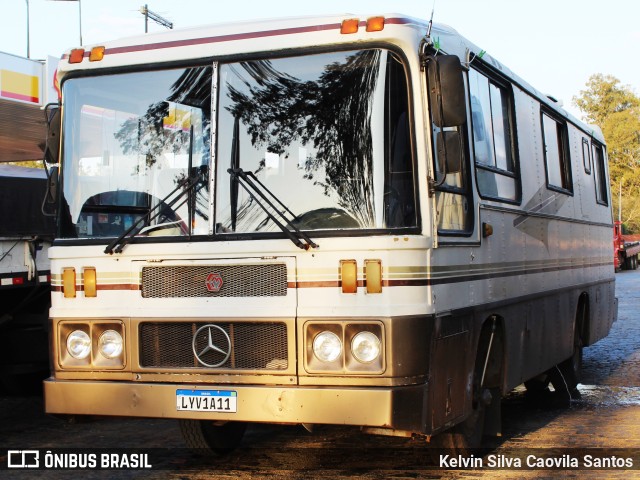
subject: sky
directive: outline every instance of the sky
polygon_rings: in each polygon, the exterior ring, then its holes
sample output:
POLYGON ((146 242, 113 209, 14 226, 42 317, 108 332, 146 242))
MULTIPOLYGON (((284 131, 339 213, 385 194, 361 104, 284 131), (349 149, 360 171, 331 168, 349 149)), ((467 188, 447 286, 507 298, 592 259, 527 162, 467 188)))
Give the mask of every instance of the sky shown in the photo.
MULTIPOLYGON (((640 45, 640 0, 634 0, 471 0, 435 0, 435 6, 434 22, 447 24, 497 59, 536 88, 561 100, 570 112, 579 117, 580 113, 572 104, 572 98, 584 90, 590 76, 597 73, 612 75, 640 96, 640 66, 637 52, 640 45)), ((425 19, 430 17, 434 0, 329 0, 315 1, 293 0, 81 0, 82 40, 85 45, 94 45, 112 39, 144 33, 144 18, 139 9, 147 3, 149 9, 174 23, 174 28, 197 26, 209 23, 304 15, 351 13, 363 17, 394 12, 425 19)), ((0 0, 0 51, 26 57, 28 44, 31 59, 43 59, 49 55, 58 57, 69 48, 78 46, 80 42, 79 4, 77 0, 0 0), (29 14, 29 42, 27 42, 27 3, 29 14)), ((150 33, 165 29, 149 20, 150 33)))

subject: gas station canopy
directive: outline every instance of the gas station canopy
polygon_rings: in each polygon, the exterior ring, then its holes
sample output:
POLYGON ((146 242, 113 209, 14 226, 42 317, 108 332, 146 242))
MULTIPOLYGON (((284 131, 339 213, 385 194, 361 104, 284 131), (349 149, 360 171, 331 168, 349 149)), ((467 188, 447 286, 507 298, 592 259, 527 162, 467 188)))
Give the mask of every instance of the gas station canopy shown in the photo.
POLYGON ((58 59, 50 57, 45 61, 36 61, 0 52, 0 162, 39 160, 43 157, 44 142, 46 137, 46 126, 44 110, 45 105, 50 102, 57 102, 57 93, 54 87, 53 82, 58 59))

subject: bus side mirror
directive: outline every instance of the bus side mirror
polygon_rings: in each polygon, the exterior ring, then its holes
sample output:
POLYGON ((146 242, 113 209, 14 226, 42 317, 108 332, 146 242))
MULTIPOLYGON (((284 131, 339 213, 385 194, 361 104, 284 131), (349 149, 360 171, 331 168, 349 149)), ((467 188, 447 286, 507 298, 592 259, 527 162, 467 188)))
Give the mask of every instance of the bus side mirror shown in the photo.
POLYGON ((463 68, 460 63, 460 59, 455 55, 441 55, 434 57, 430 57, 428 72, 430 102, 432 113, 432 118, 435 125, 440 128, 453 127, 463 125, 466 121, 466 108, 465 91, 463 75, 463 68))
POLYGON ((462 147, 460 133, 456 131, 444 131, 442 132, 438 132, 436 140, 437 156, 441 165, 439 166, 440 172, 451 174, 459 173, 462 169, 462 147))
POLYGON ((56 104, 50 104, 45 107, 45 112, 47 123, 47 135, 44 156, 46 162, 50 164, 56 164, 59 162, 60 140, 61 120, 60 109, 56 104), (54 105, 50 109, 50 105, 54 105))
POLYGON ((57 194, 59 182, 59 170, 58 166, 54 166, 49 169, 48 174, 48 178, 46 196, 46 202, 49 204, 55 204, 57 198, 57 194))

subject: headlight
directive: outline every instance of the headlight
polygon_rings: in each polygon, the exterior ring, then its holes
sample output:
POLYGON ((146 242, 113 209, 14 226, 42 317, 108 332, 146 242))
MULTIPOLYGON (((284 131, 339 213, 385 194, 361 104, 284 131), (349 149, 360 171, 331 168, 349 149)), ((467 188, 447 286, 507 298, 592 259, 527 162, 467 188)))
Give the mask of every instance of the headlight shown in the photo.
POLYGON ((72 357, 80 360, 84 359, 91 353, 91 341, 89 335, 85 332, 81 330, 74 330, 67 338, 67 351, 72 357))
POLYGON ((98 342, 98 348, 100 353, 106 358, 111 359, 116 358, 121 355, 123 348, 123 340, 121 334, 113 330, 106 330, 101 335, 98 342))
POLYGON ((342 352, 342 343, 339 337, 334 333, 327 331, 323 331, 316 336, 313 341, 313 351, 315 356, 320 360, 324 362, 332 362, 336 360, 342 352))
POLYGON ((367 331, 362 331, 354 336, 351 345, 351 350, 354 357, 361 363, 369 363, 377 359, 381 352, 381 343, 379 338, 374 333, 367 331))

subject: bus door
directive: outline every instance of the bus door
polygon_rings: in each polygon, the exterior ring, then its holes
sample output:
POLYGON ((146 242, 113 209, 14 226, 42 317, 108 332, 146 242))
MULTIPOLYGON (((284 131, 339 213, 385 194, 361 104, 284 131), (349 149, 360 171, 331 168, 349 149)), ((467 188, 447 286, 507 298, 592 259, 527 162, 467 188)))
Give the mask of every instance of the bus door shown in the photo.
POLYGON ((433 289, 433 308, 435 312, 430 373, 431 383, 430 393, 433 410, 433 428, 438 429, 462 416, 470 393, 467 388, 469 368, 473 361, 471 342, 472 313, 462 314, 452 312, 469 305, 470 295, 466 281, 473 262, 468 246, 477 246, 479 241, 475 218, 475 209, 469 161, 469 147, 467 123, 466 90, 460 59, 454 55, 426 56, 427 87, 429 92, 432 175, 429 181, 429 192, 432 202, 434 248, 430 261, 430 283, 433 289))
POLYGON ((475 239, 474 216, 474 198, 472 193, 469 163, 469 147, 467 131, 466 91, 460 59, 454 55, 427 56, 427 81, 429 93, 431 135, 433 166, 433 177, 429 179, 430 185, 430 194, 435 200, 435 226, 437 230, 437 244, 466 243, 475 239))

